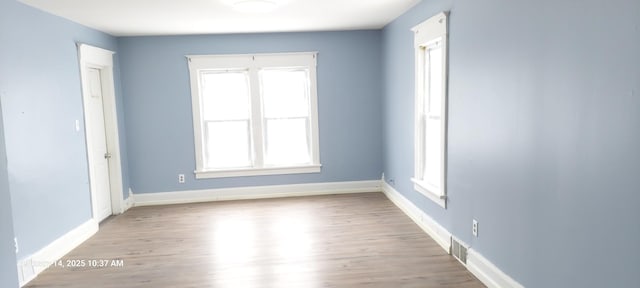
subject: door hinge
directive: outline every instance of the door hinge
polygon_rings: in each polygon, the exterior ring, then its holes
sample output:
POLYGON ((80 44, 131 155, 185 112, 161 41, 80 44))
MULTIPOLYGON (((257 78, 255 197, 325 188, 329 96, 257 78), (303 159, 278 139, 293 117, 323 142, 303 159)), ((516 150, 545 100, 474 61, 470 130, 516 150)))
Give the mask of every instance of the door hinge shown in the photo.
POLYGON ((104 158, 106 159, 110 159, 112 157, 111 153, 107 152, 104 154, 104 158))

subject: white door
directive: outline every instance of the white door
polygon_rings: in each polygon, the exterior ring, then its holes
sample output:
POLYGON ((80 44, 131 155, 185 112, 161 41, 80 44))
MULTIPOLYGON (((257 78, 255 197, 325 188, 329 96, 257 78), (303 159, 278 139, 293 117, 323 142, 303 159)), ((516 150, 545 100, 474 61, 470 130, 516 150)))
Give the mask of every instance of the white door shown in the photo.
POLYGON ((90 137, 93 144, 89 152, 89 166, 91 186, 95 190, 93 194, 95 198, 93 200, 95 209, 94 213, 94 217, 97 221, 101 221, 112 215, 111 194, 109 172, 109 156, 107 148, 103 96, 103 89, 101 73, 102 71, 98 69, 87 67, 88 97, 84 99, 88 99, 86 115, 87 125, 86 129, 87 137, 90 137))

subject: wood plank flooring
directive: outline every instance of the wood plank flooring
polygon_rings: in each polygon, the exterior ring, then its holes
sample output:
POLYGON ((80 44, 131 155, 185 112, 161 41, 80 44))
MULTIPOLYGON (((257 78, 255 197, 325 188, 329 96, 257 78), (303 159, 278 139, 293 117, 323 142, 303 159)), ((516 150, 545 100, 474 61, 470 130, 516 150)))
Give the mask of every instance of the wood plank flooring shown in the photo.
POLYGON ((98 233, 63 258, 60 263, 65 266, 52 266, 25 287, 218 287, 223 288, 302 287, 306 288, 323 287, 485 287, 471 274, 441 248, 381 193, 355 194, 189 204, 132 208, 124 214, 109 219, 102 224, 98 233))

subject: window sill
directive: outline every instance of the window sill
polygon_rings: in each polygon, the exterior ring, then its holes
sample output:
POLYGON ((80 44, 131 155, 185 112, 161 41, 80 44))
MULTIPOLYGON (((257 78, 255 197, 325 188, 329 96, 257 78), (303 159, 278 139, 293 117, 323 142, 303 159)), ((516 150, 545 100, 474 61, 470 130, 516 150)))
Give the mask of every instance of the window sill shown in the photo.
POLYGON ((300 166, 277 167, 259 168, 249 168, 241 169, 221 170, 195 171, 195 175, 196 179, 222 178, 229 177, 257 176, 272 175, 296 174, 311 173, 317 173, 321 172, 321 164, 312 164, 314 165, 300 166))
POLYGON ((414 184, 414 189, 419 192, 427 198, 431 200, 443 208, 446 209, 446 195, 440 195, 433 192, 429 189, 429 185, 427 184, 423 181, 413 178, 411 179, 414 184))

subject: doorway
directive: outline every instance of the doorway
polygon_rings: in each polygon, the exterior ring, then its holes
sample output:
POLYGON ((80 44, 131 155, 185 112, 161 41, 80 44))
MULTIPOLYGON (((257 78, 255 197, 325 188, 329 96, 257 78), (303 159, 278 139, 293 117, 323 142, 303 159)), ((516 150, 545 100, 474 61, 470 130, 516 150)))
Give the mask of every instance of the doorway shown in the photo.
POLYGON ((92 210, 92 218, 98 223, 111 215, 122 213, 124 209, 123 204, 122 179, 116 105, 114 89, 113 72, 113 52, 85 44, 78 44, 82 85, 85 131, 92 210))

